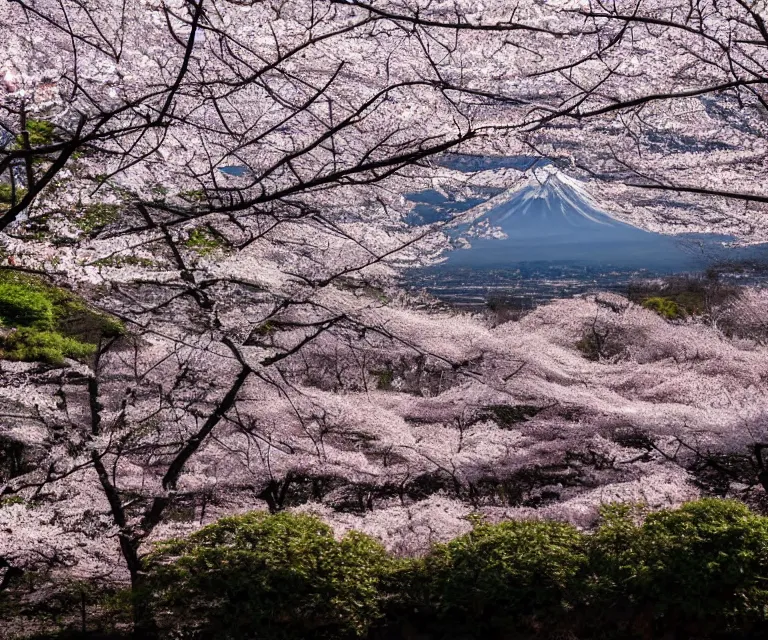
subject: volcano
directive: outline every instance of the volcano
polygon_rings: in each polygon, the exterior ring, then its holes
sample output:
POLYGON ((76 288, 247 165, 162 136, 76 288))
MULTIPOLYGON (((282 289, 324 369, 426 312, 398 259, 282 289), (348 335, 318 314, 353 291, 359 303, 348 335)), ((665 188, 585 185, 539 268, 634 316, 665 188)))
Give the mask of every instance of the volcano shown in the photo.
POLYGON ((489 268, 504 267, 523 262, 574 262, 620 268, 647 268, 676 271, 699 268, 704 257, 691 236, 671 236, 648 231, 621 221, 611 215, 587 190, 584 184, 551 167, 535 169, 527 185, 519 190, 505 192, 467 213, 472 223, 462 223, 459 217, 454 228, 456 237, 468 237, 471 247, 448 253, 446 265, 460 267, 489 268), (484 235, 477 236, 477 230, 485 231, 484 235))
POLYGON ((452 304, 481 309, 492 296, 505 295, 536 302, 604 290, 625 291, 628 283, 639 278, 654 278, 677 274, 701 274, 711 266, 744 282, 749 273, 760 274, 761 265, 768 265, 768 244, 738 246, 734 237, 720 234, 687 233, 672 235, 657 233, 626 223, 610 213, 615 206, 596 197, 594 188, 563 173, 552 165, 529 167, 524 185, 480 200, 435 191, 412 195, 408 198, 416 203, 415 225, 444 220, 457 248, 444 254, 441 262, 408 270, 403 280, 413 289, 423 289, 452 304))

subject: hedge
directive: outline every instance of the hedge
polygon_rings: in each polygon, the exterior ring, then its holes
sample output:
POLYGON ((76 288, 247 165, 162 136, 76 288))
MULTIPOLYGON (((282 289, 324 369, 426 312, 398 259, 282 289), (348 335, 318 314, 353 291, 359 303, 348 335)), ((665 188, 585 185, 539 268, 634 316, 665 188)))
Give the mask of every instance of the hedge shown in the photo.
POLYGON ((674 509, 645 514, 636 507, 618 505, 604 508, 599 528, 588 534, 564 523, 548 521, 518 521, 490 524, 475 520, 472 532, 436 547, 424 558, 407 559, 392 557, 373 539, 354 531, 337 540, 325 523, 306 515, 252 513, 225 518, 183 539, 161 543, 149 558, 149 577, 143 597, 149 603, 161 631, 169 637, 234 639, 391 638, 447 639, 556 637, 591 638, 719 638, 768 637, 768 520, 735 501, 704 499, 674 509))

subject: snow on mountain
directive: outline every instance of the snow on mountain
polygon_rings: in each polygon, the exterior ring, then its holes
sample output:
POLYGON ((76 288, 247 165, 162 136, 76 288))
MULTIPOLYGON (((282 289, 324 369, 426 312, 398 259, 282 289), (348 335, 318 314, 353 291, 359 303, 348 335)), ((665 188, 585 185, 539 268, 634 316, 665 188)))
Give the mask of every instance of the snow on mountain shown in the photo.
POLYGON ((566 228, 598 225, 612 227, 619 225, 638 229, 619 220, 607 212, 609 205, 601 202, 589 192, 586 185, 551 166, 536 168, 529 173, 522 187, 516 185, 470 211, 457 221, 460 225, 470 220, 476 224, 486 219, 491 224, 515 229, 528 226, 539 226, 549 235, 562 226, 566 228))
POLYGON ((693 268, 700 257, 676 237, 648 231, 622 221, 609 213, 610 205, 601 201, 587 189, 586 185, 551 166, 532 169, 525 186, 508 190, 455 219, 451 226, 456 237, 468 237, 472 247, 450 253, 446 263, 455 266, 502 266, 517 262, 542 261, 571 261, 596 262, 624 267, 661 267, 673 269, 693 268))

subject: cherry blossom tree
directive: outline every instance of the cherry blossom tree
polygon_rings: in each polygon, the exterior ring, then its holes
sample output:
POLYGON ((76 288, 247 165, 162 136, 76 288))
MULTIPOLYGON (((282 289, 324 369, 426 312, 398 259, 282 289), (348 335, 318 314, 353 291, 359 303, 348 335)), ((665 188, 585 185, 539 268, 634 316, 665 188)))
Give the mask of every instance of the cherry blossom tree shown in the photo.
MULTIPOLYGON (((306 399, 282 368, 321 338, 331 336, 344 347, 359 339, 448 363, 452 354, 432 356, 419 337, 393 331, 380 313, 381 301, 366 293, 390 274, 386 263, 395 252, 407 255, 423 238, 401 224, 400 197, 378 184, 477 134, 470 123, 432 82, 409 70, 407 55, 376 19, 320 2, 247 6, 199 2, 156 5, 25 2, 12 4, 1 27, 10 34, 2 109, 3 143, 0 172, 7 177, 8 197, 0 220, 10 267, 63 277, 126 324, 129 337, 101 339, 90 366, 56 377, 30 366, 8 372, 25 382, 6 386, 5 402, 20 411, 9 415, 25 446, 43 451, 32 472, 11 479, 4 494, 70 506, 67 533, 90 535, 76 514, 91 502, 110 517, 99 521, 100 534, 117 540, 131 584, 141 586, 141 546, 176 509, 208 499, 225 477, 230 488, 248 490, 277 510, 296 475, 370 477, 374 474, 364 457, 351 461, 324 440, 347 419, 337 401, 306 399), (364 57, 372 47, 388 50, 394 64, 384 73, 364 57), (29 405, 29 389, 47 390, 46 401, 29 405), (297 430, 300 447, 287 436, 297 430), (282 410, 271 418, 268 404, 282 410)), ((31 529, 40 530, 40 511, 31 511, 31 529)), ((363 365, 357 378, 371 384, 371 371, 363 365)), ((56 546, 59 532, 54 526, 44 543, 56 546)), ((142 611, 136 611, 137 633, 144 633, 142 611)), ((8 541, 10 558, 21 535, 8 541)), ((21 569, 7 562, 8 579, 21 569)))
MULTIPOLYGON (((555 302, 499 327, 429 304, 420 309, 392 284, 396 268, 433 259, 447 244, 437 225, 414 229, 404 223, 406 192, 457 176, 429 160, 447 150, 544 155, 599 184, 602 192, 648 225, 668 219, 761 237, 763 196, 753 188, 764 168, 764 32, 760 6, 737 2, 699 5, 548 3, 392 2, 303 0, 299 2, 17 0, 6 5, 0 23, 4 35, 0 121, 0 228, 7 269, 48 278, 122 321, 125 333, 100 337, 92 358, 58 367, 36 363, 2 362, 2 433, 24 458, 3 479, 0 586, 9 587, 22 571, 128 582, 140 591, 145 553, 154 540, 181 534, 228 513, 256 508, 318 511, 338 528, 366 529, 403 554, 466 531, 471 511, 493 518, 555 517, 590 526, 602 501, 629 500, 660 506, 695 497, 724 456, 747 455, 752 468, 728 476, 721 494, 754 493, 765 470, 757 444, 765 441, 766 349, 742 306, 762 309, 758 293, 731 303, 713 323, 674 323, 617 296, 555 302), (601 343, 587 358, 583 344, 591 336, 601 343)), ((151 633, 140 605, 135 613, 137 634, 151 633)))

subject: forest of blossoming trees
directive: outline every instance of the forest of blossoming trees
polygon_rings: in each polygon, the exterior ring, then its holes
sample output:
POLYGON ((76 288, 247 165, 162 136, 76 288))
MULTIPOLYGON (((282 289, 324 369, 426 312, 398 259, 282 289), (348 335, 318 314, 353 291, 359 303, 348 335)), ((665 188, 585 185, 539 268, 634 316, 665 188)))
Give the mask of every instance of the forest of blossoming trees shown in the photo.
MULTIPOLYGON (((410 228, 406 192, 462 185, 468 176, 435 162, 447 153, 543 156, 611 203, 620 219, 657 232, 689 230, 732 234, 745 244, 768 240, 768 8, 756 0, 518 0, 10 0, 0 3, 0 588, 8 638, 83 622, 97 589, 142 591, 156 542, 187 536, 225 516, 255 511, 315 515, 336 533, 364 532, 396 558, 416 558, 486 522, 557 520, 591 532, 609 503, 640 504, 652 511, 708 496, 741 500, 760 513, 767 509, 768 474, 761 449, 768 444, 768 292, 706 283, 695 311, 674 316, 611 292, 551 302, 513 320, 454 310, 426 295, 397 288, 404 267, 434 263, 451 243, 443 222, 410 228), (41 622, 37 613, 65 592, 83 594, 41 622)), ((488 178, 511 188, 522 174, 507 169, 488 178)), ((138 638, 154 633, 133 604, 138 638)))

